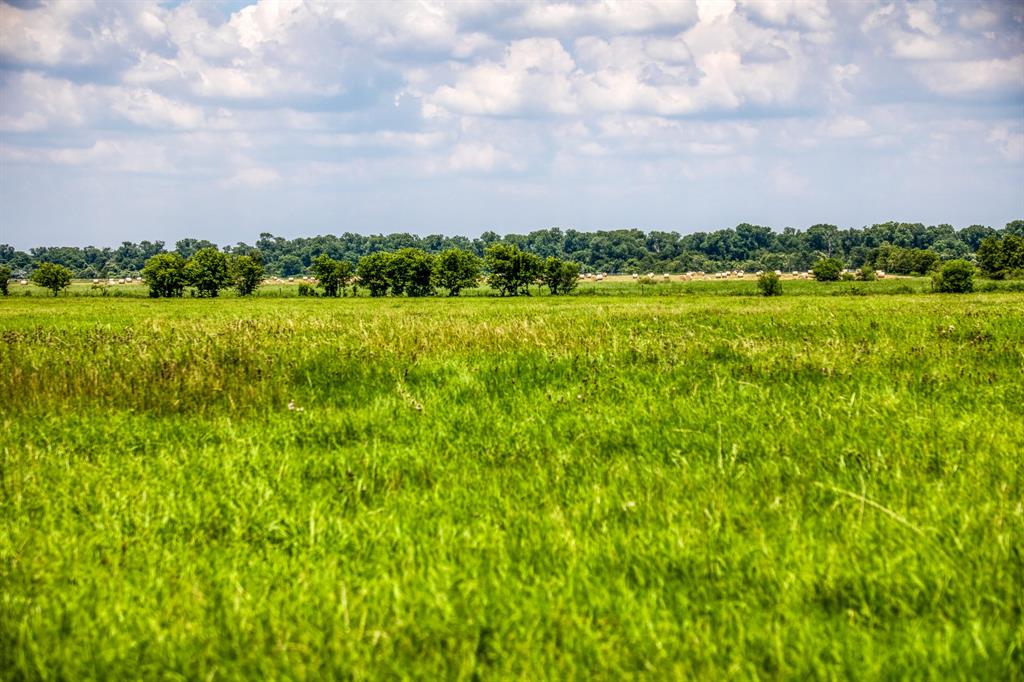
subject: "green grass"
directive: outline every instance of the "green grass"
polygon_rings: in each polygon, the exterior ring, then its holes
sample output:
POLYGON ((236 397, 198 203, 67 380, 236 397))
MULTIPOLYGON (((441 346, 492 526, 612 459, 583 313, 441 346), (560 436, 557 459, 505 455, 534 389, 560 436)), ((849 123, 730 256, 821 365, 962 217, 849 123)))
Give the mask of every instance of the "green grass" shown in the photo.
POLYGON ((1024 650, 1024 296, 1008 292, 952 296, 895 293, 888 281, 860 285, 865 296, 831 295, 848 284, 784 283, 786 295, 772 300, 740 295, 752 282, 657 285, 678 295, 587 294, 564 298, 168 300, 10 296, 0 310, 0 679, 426 679, 813 678, 1021 679, 1024 650))

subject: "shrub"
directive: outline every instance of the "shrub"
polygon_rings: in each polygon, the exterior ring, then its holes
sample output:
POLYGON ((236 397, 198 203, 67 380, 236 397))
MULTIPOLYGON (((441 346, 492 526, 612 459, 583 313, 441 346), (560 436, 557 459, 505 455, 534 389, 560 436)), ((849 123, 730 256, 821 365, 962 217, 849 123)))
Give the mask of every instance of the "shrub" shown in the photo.
POLYGON ((458 296, 462 289, 475 286, 480 277, 481 267, 481 260, 476 254, 460 249, 454 248, 445 251, 436 257, 434 271, 434 282, 436 286, 447 289, 449 296, 458 296))
POLYGON ((324 296, 337 297, 343 293, 351 272, 350 262, 335 260, 326 254, 322 254, 314 258, 310 266, 310 270, 324 291, 324 296))
POLYGON ((235 257, 230 264, 231 277, 240 296, 248 296, 253 294, 262 282, 265 273, 262 258, 257 250, 249 254, 235 257))
POLYGON ((548 286, 551 295, 562 295, 570 293, 578 286, 580 267, 578 263, 570 261, 564 261, 555 257, 549 257, 544 262, 540 277, 541 281, 548 286))
POLYGON ((859 270, 855 278, 860 281, 874 281, 878 278, 872 265, 865 263, 859 270))
POLYGON ((316 297, 317 293, 316 289, 312 286, 303 282, 301 285, 300 283, 297 289, 299 297, 316 297))
POLYGON ((835 258, 821 258, 813 266, 812 271, 814 276, 817 281, 838 281, 843 268, 843 262, 835 258))
POLYGON ((840 281, 856 281, 856 276, 852 273, 843 271, 840 275, 840 281))
POLYGON ((782 295, 782 289, 781 278, 774 271, 768 270, 758 276, 757 283, 758 289, 761 295, 766 297, 782 295))
POLYGON ((57 296, 59 292, 67 288, 71 283, 73 274, 71 270, 61 265, 43 262, 32 274, 31 281, 37 285, 51 290, 53 296, 57 296))
POLYGON ((180 297, 187 283, 186 266, 186 260, 177 253, 162 253, 153 256, 146 261, 142 271, 143 279, 149 288, 149 296, 153 298, 166 297, 180 297))
POLYGON ((968 293, 974 290, 974 266, 966 260, 952 260, 945 263, 940 270, 932 276, 932 287, 934 291, 945 293, 968 293))
POLYGON ((9 282, 12 272, 10 268, 4 265, 5 266, 0 266, 0 295, 7 296, 9 295, 9 282))
POLYGON ((227 256, 211 246, 197 251, 188 259, 185 270, 188 284, 195 287, 197 295, 201 297, 215 297, 219 295, 219 290, 232 284, 229 263, 227 256))

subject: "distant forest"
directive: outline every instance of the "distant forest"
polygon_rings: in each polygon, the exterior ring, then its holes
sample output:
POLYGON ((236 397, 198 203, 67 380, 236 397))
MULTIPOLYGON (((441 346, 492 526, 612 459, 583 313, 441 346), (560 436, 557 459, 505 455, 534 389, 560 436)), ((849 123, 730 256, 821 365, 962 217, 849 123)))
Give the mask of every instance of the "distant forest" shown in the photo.
MULTIPOLYGON (((972 259, 984 238, 1009 236, 1024 237, 1024 220, 1014 220, 1001 229, 976 224, 959 230, 948 224, 929 226, 918 223, 886 222, 862 228, 841 229, 834 225, 818 224, 802 230, 787 227, 780 232, 764 226, 743 223, 732 228, 683 235, 673 232, 628 229, 588 232, 555 228, 502 236, 488 230, 475 240, 459 236, 428 235, 422 237, 406 233, 369 236, 351 233, 287 239, 263 232, 255 243, 219 247, 226 253, 244 254, 259 251, 269 275, 289 276, 305 273, 316 256, 324 254, 353 263, 368 253, 414 247, 433 254, 455 247, 482 255, 486 247, 497 242, 509 243, 543 257, 552 256, 579 262, 585 271, 616 273, 745 270, 807 270, 822 256, 838 257, 851 269, 867 264, 892 272, 926 271, 922 264, 958 258, 972 259)), ((202 239, 182 239, 169 249, 162 241, 123 242, 120 247, 37 247, 23 253, 8 245, 0 245, 0 264, 10 267, 15 277, 23 277, 44 261, 69 267, 79 279, 137 275, 149 257, 165 251, 175 251, 187 258, 198 249, 217 245, 202 239)))

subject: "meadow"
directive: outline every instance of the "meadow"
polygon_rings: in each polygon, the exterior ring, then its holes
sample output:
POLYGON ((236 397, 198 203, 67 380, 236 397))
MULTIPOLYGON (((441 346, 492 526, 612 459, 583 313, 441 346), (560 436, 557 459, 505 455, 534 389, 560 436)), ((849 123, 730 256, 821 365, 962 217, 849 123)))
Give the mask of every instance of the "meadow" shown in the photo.
POLYGON ((266 290, 256 299, 154 300, 129 295, 43 297, 16 288, 0 307, 0 679, 717 679, 806 678, 1023 679, 1024 633, 1024 295, 1005 288, 963 296, 928 294, 925 279, 866 283, 787 282, 782 298, 756 298, 753 281, 591 286, 565 297, 429 299, 306 299, 266 290))

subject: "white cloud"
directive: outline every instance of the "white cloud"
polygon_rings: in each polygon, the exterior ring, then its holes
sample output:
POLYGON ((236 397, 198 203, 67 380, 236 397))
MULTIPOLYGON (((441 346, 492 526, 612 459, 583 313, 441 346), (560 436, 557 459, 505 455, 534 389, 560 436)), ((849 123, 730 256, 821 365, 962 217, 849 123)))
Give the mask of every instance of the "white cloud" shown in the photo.
POLYGON ((937 40, 926 37, 905 32, 894 33, 891 50, 892 55, 898 58, 917 60, 951 59, 961 53, 962 46, 951 40, 937 40))
POLYGON ((256 166, 252 166, 239 169, 222 183, 223 186, 231 188, 239 187, 248 188, 264 188, 281 182, 281 175, 275 170, 271 168, 256 166))
POLYGON ((13 76, 4 89, 3 112, 0 116, 0 129, 12 131, 46 130, 61 127, 79 128, 89 125, 99 126, 109 123, 112 117, 139 126, 156 129, 169 128, 196 128, 205 124, 205 114, 201 107, 168 98, 144 88, 77 84, 67 79, 50 77, 37 72, 25 71, 13 76))
POLYGON ((1005 160, 1018 163, 1024 161, 1024 133, 1019 126, 1001 125, 992 129, 986 140, 995 145, 999 153, 1005 160))
POLYGON ((978 8, 978 9, 961 14, 958 19, 959 26, 967 30, 976 31, 987 30, 995 27, 999 21, 999 16, 994 12, 985 8, 978 8))
POLYGON ((106 139, 96 140, 92 146, 83 148, 65 148, 53 150, 45 153, 46 158, 56 164, 76 166, 86 166, 97 170, 132 173, 153 173, 162 174, 170 172, 172 168, 168 161, 166 148, 160 144, 133 140, 123 141, 106 139))
POLYGON ((698 12, 701 23, 707 24, 727 18, 735 9, 735 4, 734 0, 697 0, 697 4, 698 12))
POLYGON ((1015 92, 1019 94, 1024 88, 1024 54, 1005 59, 936 62, 917 66, 913 71, 927 88, 938 94, 954 96, 984 94, 993 94, 1001 92, 1015 92))
POLYGON ((0 129, 11 131, 29 131, 44 130, 52 126, 78 127, 87 120, 87 101, 96 89, 93 85, 79 86, 65 79, 51 78, 35 72, 22 72, 12 77, 4 85, 0 102, 0 129))
POLYGON ((767 22, 778 25, 785 25, 791 23, 816 31, 829 30, 832 26, 831 14, 827 3, 823 0, 741 0, 740 6, 744 12, 767 22))
POLYGON ((939 35, 941 30, 935 20, 936 4, 933 0, 919 0, 921 1, 906 6, 907 22, 910 27, 930 37, 935 37, 939 35))
POLYGON ((487 61, 461 71, 454 85, 443 85, 427 98, 428 103, 451 111, 465 114, 510 115, 537 113, 574 113, 577 108, 570 75, 575 65, 572 58, 556 39, 538 38, 516 41, 510 44, 502 60, 497 62, 487 61))
POLYGON ((687 2, 663 2, 612 0, 603 0, 598 2, 552 3, 528 3, 520 16, 510 23, 519 30, 559 33, 585 31, 592 34, 621 33, 638 33, 654 31, 679 30, 692 24, 698 19, 695 4, 687 2))
POLYGON ((125 119, 138 125, 156 128, 168 127, 179 128, 194 128, 202 126, 205 118, 203 110, 199 107, 174 101, 144 88, 112 88, 107 91, 110 101, 111 110, 125 119))
POLYGON ((466 144, 460 143, 453 151, 449 160, 449 168, 456 171, 489 171, 493 169, 501 156, 492 144, 466 144))
POLYGON ((424 150, 439 147, 447 140, 448 136, 441 132, 421 132, 417 133, 400 131, 377 131, 369 133, 346 133, 320 134, 311 138, 311 144, 328 147, 353 148, 366 147, 387 148, 408 151, 424 150))
POLYGON ((822 131, 826 136, 840 138, 859 137, 867 135, 871 132, 871 127, 865 120, 851 115, 839 115, 823 124, 822 131))

